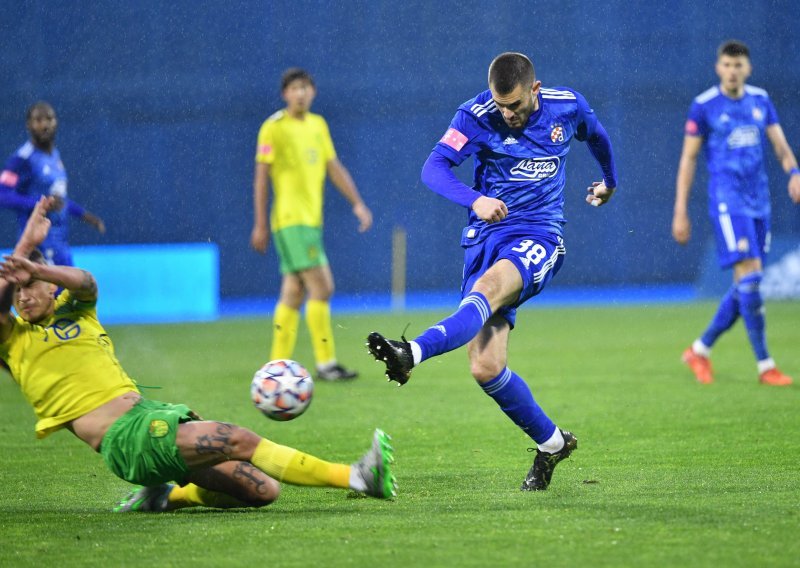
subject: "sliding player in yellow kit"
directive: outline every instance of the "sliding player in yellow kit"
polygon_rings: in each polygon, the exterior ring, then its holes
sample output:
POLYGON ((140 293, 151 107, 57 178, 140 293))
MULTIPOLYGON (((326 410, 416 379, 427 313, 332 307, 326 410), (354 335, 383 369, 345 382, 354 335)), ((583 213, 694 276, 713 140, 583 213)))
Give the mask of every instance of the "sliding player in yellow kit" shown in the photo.
POLYGON ((271 359, 288 359, 292 357, 296 341, 301 306, 305 299, 305 312, 315 358, 318 378, 331 381, 356 378, 357 372, 344 367, 337 361, 331 320, 330 301, 334 288, 333 276, 324 250, 322 237, 324 185, 327 174, 340 193, 348 200, 359 223, 359 232, 367 231, 372 223, 372 214, 362 199, 348 171, 338 160, 325 118, 309 111, 316 93, 313 79, 305 70, 293 68, 283 73, 281 90, 288 107, 268 117, 259 130, 254 181, 254 225, 251 236, 251 246, 260 253, 266 253, 271 231, 280 262, 282 281, 280 295, 274 314, 271 359), (268 224, 267 213, 270 181, 273 187, 274 197, 268 224))
POLYGON ((349 488, 381 499, 395 496, 396 484, 391 469, 394 454, 386 434, 376 429, 370 450, 353 466, 327 462, 292 448, 276 444, 234 424, 203 420, 186 406, 146 400, 115 357, 113 343, 98 320, 96 309, 98 294, 97 283, 89 272, 72 267, 47 265, 38 247, 45 239, 51 226, 47 214, 57 205, 53 197, 40 198, 12 254, 0 264, 0 355, 37 415, 36 434, 40 439, 60 429, 67 429, 101 455, 110 470, 120 478, 143 487, 135 490, 114 509, 118 511, 165 511, 198 505, 223 508, 265 506, 279 497, 279 481, 299 485, 349 488), (18 315, 11 313, 12 303, 18 315))

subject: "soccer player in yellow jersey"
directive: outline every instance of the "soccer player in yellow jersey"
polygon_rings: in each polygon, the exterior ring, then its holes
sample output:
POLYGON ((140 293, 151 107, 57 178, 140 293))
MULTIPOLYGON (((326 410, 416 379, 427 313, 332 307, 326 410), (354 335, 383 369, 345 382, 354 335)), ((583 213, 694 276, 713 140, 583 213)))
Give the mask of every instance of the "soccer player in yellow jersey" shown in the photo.
POLYGON ((373 215, 362 199, 348 171, 338 159, 324 118, 309 111, 316 93, 313 79, 304 69, 290 68, 283 74, 281 88, 286 107, 269 117, 261 126, 258 136, 254 182, 254 225, 251 236, 251 246, 260 253, 266 253, 271 230, 280 261, 282 280, 280 295, 274 314, 271 359, 291 358, 296 341, 300 310, 304 300, 306 319, 312 342, 318 377, 325 380, 353 379, 357 373, 342 366, 336 358, 330 311, 330 300, 334 287, 333 276, 324 250, 322 238, 324 183, 327 175, 342 195, 348 200, 359 223, 358 232, 369 230, 373 215), (267 217, 270 181, 274 194, 269 223, 267 217))
POLYGON ((298 485, 347 488, 383 499, 395 496, 396 484, 392 470, 393 452, 386 434, 376 429, 370 450, 352 466, 327 462, 289 447, 281 446, 233 424, 203 420, 185 405, 163 403, 145 399, 114 355, 113 343, 96 317, 97 285, 91 273, 72 267, 46 265, 37 247, 45 240, 51 224, 46 214, 57 206, 53 197, 40 198, 12 254, 0 264, 0 355, 37 415, 36 434, 40 438, 65 428, 102 455, 110 470, 125 481, 144 486, 133 491, 114 510, 119 511, 165 511, 200 505, 220 508, 265 506, 279 497, 280 481, 298 485), (11 312, 12 303, 18 315, 11 312))

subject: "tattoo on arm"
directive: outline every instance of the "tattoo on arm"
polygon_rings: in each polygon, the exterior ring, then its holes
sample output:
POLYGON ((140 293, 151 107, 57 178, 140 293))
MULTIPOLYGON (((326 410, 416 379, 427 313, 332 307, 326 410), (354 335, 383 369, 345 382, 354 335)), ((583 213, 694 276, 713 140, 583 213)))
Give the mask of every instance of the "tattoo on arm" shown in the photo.
POLYGON ((197 437, 195 444, 195 450, 198 455, 219 454, 229 460, 233 449, 230 440, 234 430, 234 426, 226 423, 218 422, 214 434, 206 434, 197 437))
POLYGON ((75 292, 79 298, 89 300, 97 298, 98 291, 97 282, 90 272, 85 270, 81 270, 83 278, 78 288, 75 292))

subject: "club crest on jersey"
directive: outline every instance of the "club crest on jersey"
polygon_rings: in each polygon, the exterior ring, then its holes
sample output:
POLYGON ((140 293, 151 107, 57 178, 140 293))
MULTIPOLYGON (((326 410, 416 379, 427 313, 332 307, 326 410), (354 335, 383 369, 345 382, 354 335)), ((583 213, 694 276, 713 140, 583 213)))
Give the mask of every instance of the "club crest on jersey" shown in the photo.
POLYGON ((564 142, 564 131, 562 125, 556 124, 552 126, 550 137, 553 143, 559 143, 564 142))
POLYGON ((560 159, 556 156, 548 157, 528 159, 522 160, 509 170, 512 175, 509 180, 520 181, 532 181, 550 178, 555 176, 558 171, 560 163, 560 159))
POLYGON ((763 118, 764 117, 763 112, 759 107, 754 107, 752 111, 752 115, 755 120, 760 122, 763 118))

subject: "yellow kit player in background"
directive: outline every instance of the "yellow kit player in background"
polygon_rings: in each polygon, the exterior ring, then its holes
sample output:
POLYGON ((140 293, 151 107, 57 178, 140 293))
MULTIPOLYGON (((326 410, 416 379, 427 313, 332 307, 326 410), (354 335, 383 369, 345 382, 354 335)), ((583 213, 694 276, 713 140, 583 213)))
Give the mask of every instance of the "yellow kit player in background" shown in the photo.
POLYGON ((251 236, 251 246, 260 253, 266 253, 271 230, 280 261, 282 277, 280 295, 274 314, 271 359, 287 359, 292 357, 296 341, 300 310, 305 298, 305 314, 312 342, 318 377, 325 380, 353 379, 358 373, 344 367, 337 361, 330 312, 330 301, 334 288, 333 276, 324 250, 322 238, 324 189, 326 174, 350 204, 359 224, 359 233, 368 230, 372 224, 372 214, 362 199, 348 171, 338 159, 324 118, 309 111, 316 93, 313 79, 304 69, 290 68, 283 74, 281 88, 286 107, 269 117, 261 126, 258 136, 254 182, 254 225, 251 236), (267 215, 270 181, 273 188, 274 198, 268 224, 267 215))
POLYGON ((124 480, 144 486, 133 491, 114 510, 158 512, 199 505, 223 508, 264 506, 276 500, 280 491, 279 481, 298 485, 348 488, 379 498, 394 497, 396 486, 391 469, 393 457, 388 435, 376 429, 370 450, 353 466, 327 462, 289 447, 279 445, 237 425, 201 419, 185 405, 161 403, 143 398, 116 358, 112 342, 97 318, 98 287, 91 273, 72 267, 47 265, 38 247, 45 239, 51 226, 47 214, 57 206, 54 197, 40 198, 11 256, 0 263, 0 354, 37 416, 36 433, 40 439, 60 429, 67 429, 101 455, 111 471, 124 480), (18 315, 11 314, 12 302, 18 315), (63 291, 56 297, 59 286, 63 291))

